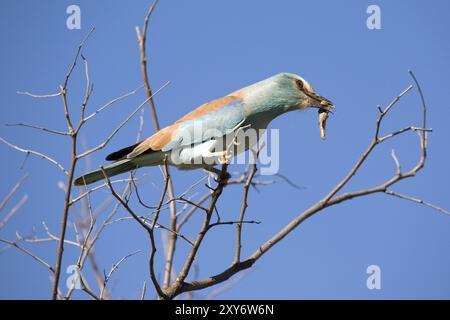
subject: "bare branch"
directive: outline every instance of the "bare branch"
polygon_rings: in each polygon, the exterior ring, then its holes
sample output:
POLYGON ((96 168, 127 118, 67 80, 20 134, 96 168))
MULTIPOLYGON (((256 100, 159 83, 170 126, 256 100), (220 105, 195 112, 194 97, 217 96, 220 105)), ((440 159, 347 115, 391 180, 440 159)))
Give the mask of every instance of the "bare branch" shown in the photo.
POLYGON ((17 94, 21 95, 25 95, 29 96, 33 98, 48 98, 57 97, 61 95, 61 92, 56 93, 52 94, 41 95, 30 93, 31 92, 16 91, 17 94))
POLYGON ((91 114, 85 117, 84 120, 85 122, 89 120, 105 109, 114 104, 128 97, 133 95, 139 91, 143 86, 141 86, 129 92, 111 100, 96 110, 91 114))
POLYGON ((214 290, 204 299, 206 300, 212 300, 214 299, 221 294, 226 291, 238 284, 246 275, 248 273, 244 272, 242 273, 240 273, 236 278, 229 282, 225 284, 221 287, 214 290))
POLYGON ((87 40, 93 32, 94 32, 95 28, 92 28, 90 31, 82 41, 79 45, 75 56, 67 74, 66 75, 65 79, 64 84, 60 86, 60 94, 62 98, 65 116, 68 128, 70 134, 74 134, 74 128, 71 120, 68 103, 67 98, 67 88, 69 80, 76 65, 79 57, 81 53, 81 50, 87 40))
POLYGON ((391 190, 388 189, 384 191, 385 194, 393 196, 399 198, 417 203, 429 207, 442 213, 446 215, 450 215, 450 212, 438 206, 420 199, 416 198, 410 196, 397 193, 391 190))
POLYGON ((242 222, 244 221, 244 217, 248 206, 248 196, 249 188, 257 170, 257 160, 260 150, 256 151, 250 150, 253 151, 254 161, 252 168, 244 185, 243 190, 243 195, 239 217, 239 221, 236 225, 236 247, 235 256, 233 264, 240 262, 242 244, 241 240, 242 228, 242 222))
POLYGON ((203 203, 208 199, 211 197, 212 193, 207 192, 209 193, 206 194, 196 202, 197 204, 197 206, 192 206, 192 207, 182 218, 177 225, 177 231, 180 231, 183 226, 188 220, 192 215, 199 207, 203 203))
POLYGON ((50 133, 60 135, 68 136, 71 134, 67 132, 50 129, 44 127, 31 124, 19 123, 15 124, 6 124, 6 126, 12 127, 17 126, 35 129, 50 133))
POLYGON ((424 132, 432 132, 432 129, 430 128, 420 128, 412 126, 411 126, 404 128, 391 133, 379 138, 379 143, 383 142, 395 136, 409 131, 424 132))
POLYGON ((39 157, 48 161, 57 166, 60 170, 64 172, 64 174, 68 175, 68 173, 64 167, 58 162, 52 158, 45 154, 29 149, 25 149, 11 143, 4 139, 5 138, 0 137, 0 141, 1 141, 12 148, 16 150, 27 154, 31 154, 39 157))
POLYGON ((396 165, 396 171, 397 175, 401 175, 401 166, 399 161, 397 157, 394 149, 392 149, 391 154, 392 157, 396 165))
POLYGON ((63 214, 62 214, 59 240, 57 252, 55 273, 53 281, 52 294, 52 299, 56 300, 58 296, 58 288, 60 277, 65 240, 69 211, 70 206, 73 181, 75 169, 77 162, 77 135, 75 132, 71 137, 71 155, 70 166, 69 171, 67 177, 67 185, 65 193, 64 205, 63 214))
MULTIPOLYGON (((93 148, 82 153, 77 156, 78 159, 80 159, 87 156, 94 152, 104 148, 110 141, 131 118, 146 104, 149 99, 148 97, 147 99, 138 106, 121 124, 113 130, 113 132, 107 137, 105 141, 93 148)), ((166 82, 161 88, 157 90, 154 94, 155 95, 167 86, 170 82, 166 82)))
POLYGON ((0 223, 0 231, 8 222, 18 211, 26 202, 28 200, 28 196, 26 193, 21 199, 6 215, 0 223))
MULTIPOLYGON (((82 194, 71 200, 70 204, 72 205, 77 202, 79 201, 88 195, 98 190, 108 186, 108 185, 106 182, 102 184, 88 190, 82 193, 82 194)), ((126 179, 111 180, 111 184, 114 184, 126 182, 130 182, 133 180, 130 178, 124 178, 126 179)))
POLYGON ((223 190, 226 185, 229 175, 227 171, 228 166, 225 162, 222 166, 221 172, 217 178, 217 186, 213 190, 210 203, 209 202, 208 211, 205 215, 204 221, 195 241, 193 246, 185 262, 183 267, 177 276, 175 282, 165 291, 167 298, 172 298, 180 293, 183 288, 184 281, 186 278, 189 272, 198 250, 209 228, 211 218, 216 207, 216 204, 221 195, 223 190))
POLYGON ((13 196, 23 183, 28 176, 27 174, 26 174, 17 182, 11 190, 5 197, 0 204, 0 212, 8 202, 11 197, 13 196))
MULTIPOLYGON (((18 232, 16 230, 16 234, 17 240, 23 241, 29 243, 41 243, 45 242, 58 241, 61 239, 52 233, 51 232, 45 222, 42 222, 44 228, 48 236, 48 238, 39 238, 34 235, 33 237, 29 236, 23 236, 18 232)), ((65 244, 67 244, 72 245, 77 247, 81 247, 81 245, 77 242, 65 239, 65 244)))
POLYGON ((81 50, 84 45, 91 35, 95 30, 95 27, 93 27, 88 33, 83 40, 82 40, 77 49, 76 54, 73 60, 72 64, 69 69, 68 73, 66 75, 64 83, 62 87, 65 89, 66 87, 67 89, 68 82, 75 67, 77 63, 79 57, 81 53, 81 50))
POLYGON ((36 255, 32 253, 26 249, 20 246, 18 243, 11 241, 3 239, 0 239, 0 242, 2 242, 14 247, 15 247, 43 265, 47 268, 52 272, 54 273, 55 271, 53 267, 45 261, 36 255))
POLYGON ((260 224, 261 222, 262 221, 248 220, 240 220, 236 221, 220 221, 213 223, 211 223, 208 227, 208 229, 210 229, 217 226, 228 225, 248 224, 260 224))
POLYGON ((147 288, 146 282, 144 280, 143 284, 142 291, 141 290, 140 300, 145 300, 145 296, 147 288))
POLYGON ((381 192, 389 195, 394 196, 428 206, 441 212, 448 214, 448 211, 419 199, 414 198, 392 192, 388 188, 400 181, 414 176, 423 168, 426 158, 427 132, 430 130, 426 128, 426 106, 420 86, 412 73, 411 74, 421 95, 423 113, 422 128, 418 129, 420 139, 421 157, 415 167, 403 174, 400 169, 400 164, 394 152, 392 155, 397 167, 396 175, 390 179, 374 187, 370 188, 342 194, 336 196, 337 192, 350 180, 365 161, 374 148, 380 143, 379 132, 381 123, 384 117, 387 113, 404 94, 409 91, 412 87, 410 86, 403 92, 384 110, 380 108, 380 114, 377 120, 375 130, 375 136, 372 142, 353 167, 344 179, 333 188, 328 195, 300 214, 281 230, 263 244, 251 255, 243 261, 233 264, 228 268, 222 272, 211 277, 199 280, 188 282, 183 282, 179 288, 174 287, 175 292, 169 291, 169 296, 172 297, 177 294, 194 290, 199 290, 225 281, 240 271, 250 268, 257 260, 304 221, 316 213, 326 208, 354 198, 381 192))
POLYGON ((89 76, 88 62, 86 58, 82 55, 81 56, 85 66, 85 67, 86 87, 84 100, 81 106, 81 120, 79 125, 78 126, 79 129, 84 121, 86 107, 92 92, 92 87, 89 76))
MULTIPOLYGON (((146 230, 149 235, 150 240, 151 244, 151 250, 149 264, 150 273, 151 279, 159 296, 163 297, 165 294, 159 285, 154 268, 154 257, 156 253, 156 244, 154 238, 154 229, 158 219, 160 210, 168 187, 169 176, 165 176, 165 182, 163 192, 161 198, 160 203, 156 212, 151 226, 149 226, 138 216, 134 212, 128 205, 114 190, 110 182, 109 178, 103 168, 102 166, 101 169, 110 190, 113 195, 120 203, 140 225, 146 230)), ((167 165, 166 161, 165 163, 166 167, 167 165)))
POLYGON ((142 251, 140 250, 138 250, 125 256, 120 259, 117 263, 113 264, 110 271, 106 277, 105 278, 104 285, 102 290, 100 294, 100 300, 104 299, 103 298, 104 293, 107 286, 107 284, 115 271, 119 268, 120 264, 132 256, 142 251))
POLYGON ((139 45, 140 49, 141 71, 142 71, 143 80, 147 95, 151 113, 155 130, 156 132, 160 129, 157 115, 153 99, 151 97, 153 96, 151 88, 149 83, 147 69, 146 44, 147 30, 150 17, 157 4, 158 0, 155 0, 150 7, 146 15, 142 30, 142 34, 138 26, 136 26, 136 31, 139 45))
POLYGON ((366 150, 362 155, 354 166, 343 180, 339 183, 336 186, 324 199, 323 202, 326 203, 338 192, 346 185, 349 180, 353 177, 364 162, 373 150, 379 143, 379 136, 380 126, 382 121, 385 116, 389 111, 406 93, 410 91, 413 87, 411 85, 406 89, 393 100, 379 115, 377 119, 374 138, 366 150))
MULTIPOLYGON (((140 49, 141 71, 152 118, 155 131, 159 131, 160 127, 157 115, 152 92, 149 82, 148 76, 147 65, 146 42, 148 24, 151 16, 157 4, 158 0, 154 0, 147 13, 144 20, 142 31, 136 26, 136 32, 140 49)), ((172 232, 169 237, 169 241, 167 251, 167 255, 163 281, 163 288, 167 288, 169 286, 173 261, 173 258, 176 246, 177 237, 172 232)), ((170 227, 172 231, 176 231, 177 221, 176 207, 175 202, 171 202, 170 206, 171 216, 171 220, 170 227)), ((170 199, 173 199, 175 194, 171 178, 168 182, 168 194, 170 199)), ((165 171, 165 175, 170 177, 169 171, 165 171)), ((170 170, 167 167, 166 170, 170 170)))

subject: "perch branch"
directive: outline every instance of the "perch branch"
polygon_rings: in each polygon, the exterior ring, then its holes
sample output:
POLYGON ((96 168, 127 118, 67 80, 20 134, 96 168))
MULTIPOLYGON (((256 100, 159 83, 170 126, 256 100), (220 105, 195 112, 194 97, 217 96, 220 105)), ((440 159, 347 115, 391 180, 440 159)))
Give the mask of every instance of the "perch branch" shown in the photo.
MULTIPOLYGON (((160 127, 154 102, 152 96, 153 96, 149 81, 147 67, 146 41, 148 25, 150 18, 159 0, 154 0, 145 17, 142 29, 142 33, 138 25, 136 28, 136 32, 138 40, 140 51, 141 71, 146 92, 153 122, 155 131, 159 131, 160 127)), ((167 288, 169 286, 172 269, 174 252, 175 252, 177 236, 172 232, 169 236, 169 240, 165 267, 163 279, 163 288, 167 288)), ((170 222, 170 227, 172 231, 176 232, 177 224, 177 219, 175 202, 171 202, 170 209, 171 213, 170 222)), ((172 179, 169 179, 168 184, 168 194, 170 199, 174 199, 174 189, 172 179)), ((170 177, 169 169, 165 168, 165 175, 170 177)))
MULTIPOLYGON (((396 175, 380 185, 367 189, 336 195, 342 188, 354 175, 365 161, 374 148, 380 143, 379 138, 380 125, 384 117, 402 96, 412 88, 411 86, 394 99, 394 101, 384 110, 380 109, 380 114, 377 120, 375 130, 375 136, 369 146, 350 170, 346 177, 342 180, 331 190, 329 194, 309 208, 304 211, 271 238, 264 243, 246 259, 240 262, 233 264, 222 272, 213 276, 204 279, 187 282, 183 282, 178 290, 174 295, 189 291, 203 289, 225 281, 240 271, 250 268, 258 259, 297 227, 304 221, 316 213, 321 211, 326 208, 351 199, 376 193, 386 193, 392 196, 398 196, 387 189, 399 181, 415 176, 424 166, 426 160, 427 132, 430 130, 426 128, 426 115, 427 109, 422 91, 414 75, 410 72, 418 89, 422 104, 423 115, 421 131, 419 130, 421 156, 419 161, 412 169, 403 174, 399 168, 399 161, 397 168, 396 175)), ((439 207, 430 204, 420 200, 402 195, 402 198, 423 204, 442 212, 439 207)))

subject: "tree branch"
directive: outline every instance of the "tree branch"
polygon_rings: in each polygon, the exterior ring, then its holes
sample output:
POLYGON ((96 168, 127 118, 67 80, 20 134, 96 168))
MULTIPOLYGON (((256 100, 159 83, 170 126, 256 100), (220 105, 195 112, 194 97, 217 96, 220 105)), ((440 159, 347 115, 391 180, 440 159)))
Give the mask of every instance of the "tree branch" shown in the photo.
POLYGON ((371 143, 352 168, 343 180, 336 185, 326 196, 304 211, 271 238, 264 243, 247 258, 243 261, 235 263, 222 272, 211 277, 200 280, 187 282, 183 282, 175 293, 171 297, 184 292, 203 289, 225 281, 240 271, 250 268, 257 260, 308 218, 324 209, 342 202, 359 197, 381 192, 386 194, 426 205, 444 213, 448 213, 447 211, 437 206, 427 203, 422 200, 398 194, 391 191, 387 188, 402 180, 415 176, 424 166, 426 158, 427 132, 431 130, 426 127, 426 113, 427 109, 423 95, 419 85, 413 73, 410 72, 417 86, 422 103, 422 128, 418 129, 420 140, 421 157, 415 167, 403 174, 400 169, 400 164, 394 152, 392 155, 397 167, 395 176, 377 186, 352 192, 336 195, 351 179, 377 145, 387 139, 380 140, 379 136, 380 126, 384 117, 400 98, 410 90, 412 86, 409 87, 397 97, 384 110, 380 109, 380 114, 376 122, 375 135, 371 143))

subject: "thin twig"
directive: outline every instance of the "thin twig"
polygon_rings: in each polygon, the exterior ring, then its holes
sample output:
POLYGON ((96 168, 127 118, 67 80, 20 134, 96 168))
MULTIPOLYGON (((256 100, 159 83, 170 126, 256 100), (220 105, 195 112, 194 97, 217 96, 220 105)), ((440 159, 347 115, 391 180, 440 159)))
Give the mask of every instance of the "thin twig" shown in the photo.
MULTIPOLYGON (((87 156, 94 152, 104 148, 110 141, 120 130, 123 126, 128 123, 131 118, 146 104, 149 99, 148 97, 144 102, 143 102, 130 114, 128 116, 125 120, 120 123, 106 139, 106 140, 101 143, 95 147, 84 152, 78 155, 77 158, 79 159, 87 156)), ((155 95, 158 93, 167 86, 170 82, 166 82, 163 86, 156 91, 153 95, 155 95)))
MULTIPOLYGON (((154 127, 155 131, 159 131, 160 127, 157 114, 149 81, 147 67, 146 41, 148 25, 150 18, 159 0, 154 0, 145 17, 142 29, 142 33, 138 25, 136 28, 136 32, 140 50, 141 71, 148 101, 154 127)), ((163 279, 163 287, 164 289, 168 287, 171 279, 170 279, 172 271, 173 258, 176 246, 177 237, 172 232, 169 236, 169 240, 165 267, 163 279)), ((177 223, 177 212, 175 202, 171 202, 170 207, 170 226, 171 230, 176 231, 177 223)), ((168 191, 169 199, 173 199, 175 194, 172 179, 169 179, 168 184, 168 191)), ((166 168, 165 175, 170 177, 170 173, 168 168, 166 168)))
POLYGON ((16 91, 17 94, 21 95, 25 95, 29 96, 33 98, 48 98, 57 97, 61 95, 61 92, 56 93, 52 94, 41 95, 30 93, 31 92, 16 91))
MULTIPOLYGON (((146 44, 147 30, 150 17, 157 4, 158 0, 155 0, 150 7, 145 17, 144 23, 142 29, 142 34, 138 26, 136 26, 136 32, 140 49, 141 70, 144 84, 146 91, 147 97, 153 97, 151 88, 149 82, 147 70, 146 44)), ((160 129, 157 114, 155 108, 154 102, 152 98, 148 98, 150 99, 148 101, 152 117, 155 131, 159 131, 160 129)))
POLYGON ((145 300, 145 296, 147 288, 146 282, 144 280, 143 285, 140 296, 140 300, 145 300))
POLYGON ((55 269, 48 263, 36 255, 32 253, 15 242, 3 239, 0 239, 0 242, 2 242, 14 247, 15 247, 43 265, 47 268, 52 272, 54 273, 55 271, 55 269))
MULTIPOLYGON (((85 43, 95 29, 94 27, 91 30, 79 45, 73 62, 67 74, 63 85, 60 86, 65 116, 71 139, 71 157, 69 170, 67 176, 67 184, 62 217, 61 222, 59 241, 57 250, 56 265, 52 288, 52 300, 56 300, 58 297, 58 287, 60 279, 65 240, 70 205, 73 181, 76 165, 79 158, 77 156, 77 139, 78 133, 84 123, 83 118, 80 119, 76 129, 74 129, 69 111, 67 96, 67 88, 69 80, 75 67, 82 48, 85 43)), ((87 89, 82 107, 82 115, 84 115, 84 109, 91 93, 87 64, 85 70, 87 82, 87 89)), ((82 59, 86 62, 85 58, 82 59)))
POLYGON ((67 171, 60 163, 49 156, 45 154, 29 149, 25 149, 11 143, 1 137, 0 136, 0 141, 1 141, 12 148, 16 150, 27 154, 31 154, 37 156, 50 162, 58 167, 64 174, 68 175, 67 171))
POLYGON ((5 196, 0 204, 0 211, 3 210, 4 206, 8 203, 9 199, 14 195, 23 183, 28 176, 28 173, 21 178, 19 180, 14 186, 9 193, 5 196))
POLYGON ((384 191, 385 194, 393 196, 399 198, 417 203, 429 207, 442 213, 446 215, 450 215, 450 212, 438 206, 420 199, 394 192, 394 191, 388 189, 384 191))
POLYGON ((15 127, 16 126, 30 128, 39 130, 50 133, 60 135, 68 136, 71 134, 69 133, 64 131, 60 131, 46 128, 47 127, 44 127, 36 125, 23 123, 19 123, 15 124, 6 124, 5 126, 11 127, 15 127))
POLYGON ((238 223, 236 225, 236 245, 235 256, 233 264, 240 262, 242 245, 241 237, 242 235, 242 223, 244 220, 245 215, 248 205, 248 195, 250 186, 253 179, 256 173, 257 169, 257 159, 259 155, 260 149, 257 151, 253 151, 254 162, 252 168, 244 185, 243 189, 243 193, 238 223))
POLYGON ((221 171, 217 178, 217 186, 214 188, 208 208, 208 210, 205 215, 204 221, 195 241, 193 246, 181 270, 177 276, 176 279, 169 288, 165 290, 166 298, 170 299, 181 293, 186 278, 197 254, 198 249, 199 249, 206 234, 209 229, 211 218, 216 207, 216 204, 221 195, 223 190, 226 185, 229 175, 227 171, 228 166, 225 162, 222 166, 221 171))
POLYGON ((104 283, 104 285, 100 294, 100 300, 102 300, 104 295, 105 290, 109 281, 111 278, 113 274, 119 267, 123 262, 132 256, 140 252, 141 252, 141 250, 137 250, 137 251, 131 253, 121 258, 117 263, 113 264, 108 274, 105 278, 104 283))
POLYGON ((91 114, 85 117, 84 120, 84 121, 88 121, 89 120, 105 109, 117 102, 118 102, 130 96, 135 94, 138 90, 142 88, 144 86, 140 86, 140 87, 133 90, 125 94, 111 100, 96 110, 91 114))
POLYGON ((103 168, 102 166, 101 169, 110 190, 113 195, 120 203, 140 225, 146 230, 149 235, 151 243, 151 252, 150 256, 149 265, 151 279, 159 296, 163 297, 165 294, 159 285, 154 268, 154 258, 156 251, 156 246, 153 231, 156 225, 162 203, 164 199, 168 184, 168 177, 166 176, 164 189, 161 198, 159 207, 155 215, 152 225, 148 226, 140 217, 136 215, 126 202, 115 192, 109 178, 103 168))

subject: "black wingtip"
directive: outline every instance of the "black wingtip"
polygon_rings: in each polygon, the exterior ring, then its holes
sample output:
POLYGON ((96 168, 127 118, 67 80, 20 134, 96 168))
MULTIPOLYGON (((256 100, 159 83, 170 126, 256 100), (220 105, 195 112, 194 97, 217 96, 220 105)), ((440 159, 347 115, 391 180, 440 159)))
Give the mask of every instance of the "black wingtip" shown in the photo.
POLYGON ((73 181, 74 186, 80 186, 84 185, 84 180, 82 176, 74 180, 74 183, 73 181))
POLYGON ((140 144, 142 142, 139 142, 131 146, 126 147, 110 154, 106 156, 105 160, 110 161, 114 161, 119 160, 125 157, 134 150, 136 146, 140 144))

